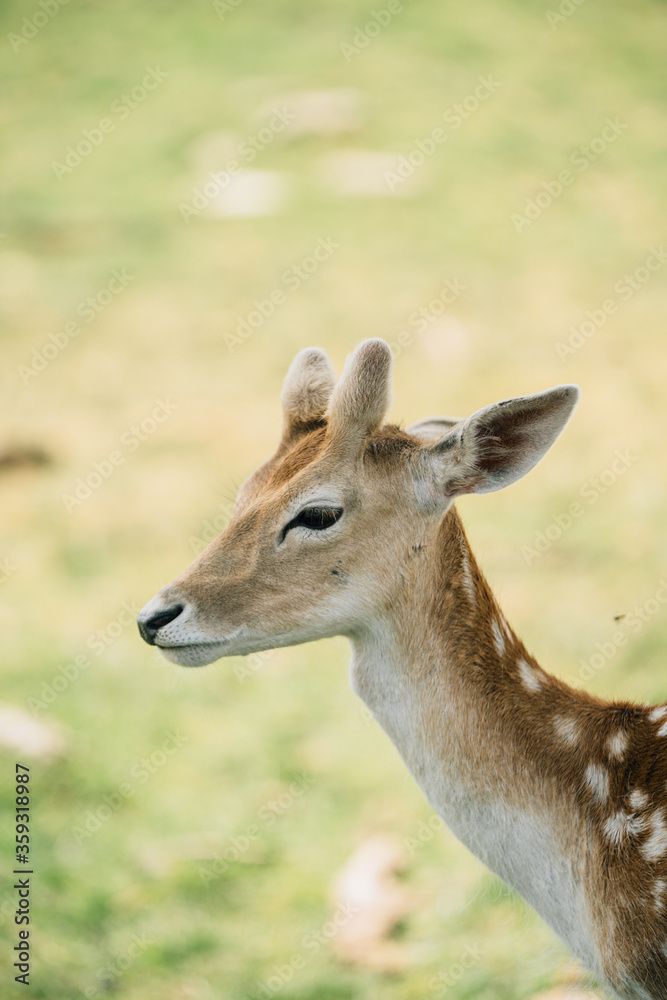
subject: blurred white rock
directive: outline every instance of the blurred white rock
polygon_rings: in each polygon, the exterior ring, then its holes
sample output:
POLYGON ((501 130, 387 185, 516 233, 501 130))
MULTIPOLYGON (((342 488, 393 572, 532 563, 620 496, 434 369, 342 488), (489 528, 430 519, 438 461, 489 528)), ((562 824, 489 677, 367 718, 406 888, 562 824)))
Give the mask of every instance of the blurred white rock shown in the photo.
POLYGON ((352 88, 334 88, 319 90, 303 90, 280 93, 263 103, 257 111, 257 120, 265 121, 278 111, 285 109, 292 117, 284 133, 284 138, 294 138, 305 135, 328 137, 354 133, 362 127, 366 120, 366 98, 363 92, 352 88))
POLYGON ((289 193, 289 184, 287 175, 276 171, 258 170, 243 170, 231 176, 224 189, 212 198, 208 206, 208 214, 220 218, 237 217, 255 217, 279 214, 287 205, 289 193))
MULTIPOLYGON (((149 842, 137 848, 136 855, 140 865, 150 876, 163 878, 170 874, 174 866, 185 861, 212 862, 220 858, 225 845, 224 839, 211 831, 165 837, 155 842, 149 842)), ((215 878, 215 873, 213 869, 210 877, 215 878)))
POLYGON ((338 194, 353 196, 390 197, 413 195, 418 183, 414 176, 399 185, 392 183, 391 179, 397 175, 401 160, 399 154, 388 152, 357 150, 335 150, 322 156, 319 161, 320 172, 325 185, 338 194))
POLYGON ((30 758, 47 759, 61 755, 65 748, 65 739, 61 728, 54 723, 36 719, 18 706, 2 702, 0 706, 0 746, 19 754, 30 758))

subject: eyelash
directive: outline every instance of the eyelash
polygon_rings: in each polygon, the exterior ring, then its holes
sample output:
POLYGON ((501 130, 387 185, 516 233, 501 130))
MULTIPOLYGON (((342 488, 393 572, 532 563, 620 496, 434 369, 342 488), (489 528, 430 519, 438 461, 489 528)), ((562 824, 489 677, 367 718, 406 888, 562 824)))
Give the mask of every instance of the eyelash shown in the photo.
POLYGON ((337 522, 343 514, 343 508, 323 507, 314 506, 305 508, 291 521, 285 527, 282 534, 282 541, 290 529, 296 527, 305 527, 311 530, 320 531, 325 530, 337 522))

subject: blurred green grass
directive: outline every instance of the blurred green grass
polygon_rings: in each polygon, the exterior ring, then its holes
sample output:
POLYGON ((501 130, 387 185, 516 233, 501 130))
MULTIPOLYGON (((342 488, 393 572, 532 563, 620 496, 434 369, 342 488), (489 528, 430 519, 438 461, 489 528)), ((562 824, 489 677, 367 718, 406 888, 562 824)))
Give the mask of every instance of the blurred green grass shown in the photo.
MULTIPOLYGON (((159 661, 128 625, 98 653, 89 644, 118 619, 124 601, 139 607, 192 559, 197 539, 277 441, 280 381, 295 350, 315 342, 327 349, 338 368, 359 338, 378 335, 394 342, 412 313, 456 277, 468 288, 446 311, 448 326, 431 326, 397 357, 393 419, 409 421, 431 413, 465 413, 494 400, 574 379, 584 389, 584 402, 566 436, 538 470, 507 493, 460 503, 473 545, 512 622, 545 667, 575 683, 582 666, 618 627, 613 618, 650 599, 667 569, 664 442, 665 272, 659 271, 573 356, 561 361, 555 349, 664 238, 665 7, 657 2, 584 4, 552 30, 543 7, 516 0, 449 6, 426 1, 407 3, 383 33, 347 63, 340 48, 370 16, 359 0, 323 3, 245 1, 220 20, 212 4, 70 2, 14 53, 8 38, 34 10, 11 0, 0 11, 5 48, 2 64, 0 303, 5 442, 41 445, 53 456, 52 465, 3 473, 0 554, 16 568, 2 585, 3 699, 25 707, 82 651, 91 663, 40 715, 65 727, 68 751, 52 764, 34 761, 35 863, 33 997, 60 1000, 94 989, 131 1000, 248 997, 328 919, 331 879, 364 837, 380 830, 411 839, 431 813, 382 733, 368 723, 347 686, 343 640, 275 652, 245 678, 235 660, 188 673, 159 661), (192 160, 193 143, 210 132, 255 132, 257 108, 291 91, 351 87, 366 95, 367 121, 356 134, 271 143, 252 166, 288 174, 292 201, 275 217, 182 220, 178 207, 207 176, 192 160), (489 74, 502 85, 420 169, 412 197, 354 198, 333 193, 321 182, 321 157, 337 149, 408 152, 489 74), (341 247, 247 342, 230 354, 223 337, 280 283, 280 274, 330 235, 341 247), (312 784, 220 877, 205 885, 190 841, 206 833, 221 853, 300 775, 312 784), (510 217, 566 166, 573 151, 598 136, 608 116, 628 127, 528 229, 517 235, 510 217), (107 283, 114 267, 135 278, 40 374, 23 384, 17 369, 107 283), (617 449, 630 449, 638 460, 544 555, 528 564, 522 553, 612 460, 617 449), (150 65, 169 75, 71 174, 58 181, 51 166, 141 80, 150 65), (84 503, 67 512, 62 499, 165 397, 179 406, 84 503), (72 833, 171 733, 181 733, 186 743, 81 844, 72 833), (101 981, 98 970, 127 956, 134 935, 149 942, 127 968, 101 981)), ((559 979, 568 957, 531 912, 499 886, 449 834, 439 833, 410 857, 406 879, 421 901, 401 931, 412 958, 405 971, 391 976, 344 967, 323 947, 277 995, 297 1000, 406 999, 442 996, 433 982, 475 944, 483 956, 447 993, 455 998, 525 999, 559 979)), ((652 700, 667 699, 663 609, 587 683, 601 695, 652 700)), ((9 978, 11 948, 3 943, 0 964, 9 978)), ((0 931, 13 944, 10 921, 0 931)))

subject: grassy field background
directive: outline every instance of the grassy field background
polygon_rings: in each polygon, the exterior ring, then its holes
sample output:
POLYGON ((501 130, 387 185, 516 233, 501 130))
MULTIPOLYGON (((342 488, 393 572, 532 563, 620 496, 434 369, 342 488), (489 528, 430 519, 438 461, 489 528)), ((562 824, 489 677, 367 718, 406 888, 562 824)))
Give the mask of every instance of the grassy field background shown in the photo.
MULTIPOLYGON (((364 28, 387 3, 242 0, 233 4, 75 0, 61 6, 9 0, 2 5, 0 274, 2 449, 41 448, 49 462, 1 466, 2 698, 60 733, 60 751, 30 759, 33 793, 32 996, 41 1000, 119 995, 124 1000, 226 1000, 271 995, 292 1000, 524 1000, 565 979, 569 958, 541 922, 444 831, 414 846, 432 815, 392 748, 347 688, 347 644, 333 640, 190 671, 168 665, 139 640, 132 615, 223 526, 237 486, 273 450, 279 432, 281 379, 295 351, 311 343, 326 347, 339 371, 348 350, 366 335, 406 341, 396 358, 394 420, 407 422, 432 413, 464 414, 498 399, 576 380, 585 392, 577 417, 542 467, 509 491, 459 503, 475 549, 513 625, 547 670, 602 695, 667 700, 665 607, 653 607, 632 627, 667 573, 665 426, 665 144, 664 5, 655 1, 555 4, 502 0, 465 5, 405 0, 380 31, 364 28), (394 973, 345 965, 330 941, 315 950, 302 943, 331 919, 331 880, 361 843, 377 833, 396 835, 407 856, 402 883, 418 901, 395 932, 404 967, 394 973), (282 107, 296 117, 246 165, 286 192, 274 214, 225 215, 217 200, 186 220, 181 207, 282 107), (439 129, 446 135, 394 195, 386 176, 439 129), (338 246, 296 289, 283 279, 321 240, 338 246), (240 322, 278 288, 285 299, 248 338, 233 344, 240 322), (113 127, 71 169, 56 166, 107 117, 113 127), (75 489, 115 452, 114 470, 80 501, 75 489), (210 878, 214 863, 257 826, 251 845, 210 878), (430 305, 448 281, 466 288, 437 315, 430 305), (287 983, 267 987, 296 953, 305 960, 287 983), (585 512, 565 531, 563 514, 578 500, 585 512), (462 976, 452 973, 469 947, 478 951, 462 976), (152 69, 154 89, 130 96, 152 69), (409 318, 421 307, 431 311, 420 329, 409 318), (493 92, 473 104, 481 78, 493 92), (572 177, 556 197, 563 170, 572 177)), ((12 833, 9 821, 0 848, 4 856, 0 960, 7 997, 25 988, 12 983, 12 833)), ((3 749, 1 796, 12 817, 14 749, 3 749)))

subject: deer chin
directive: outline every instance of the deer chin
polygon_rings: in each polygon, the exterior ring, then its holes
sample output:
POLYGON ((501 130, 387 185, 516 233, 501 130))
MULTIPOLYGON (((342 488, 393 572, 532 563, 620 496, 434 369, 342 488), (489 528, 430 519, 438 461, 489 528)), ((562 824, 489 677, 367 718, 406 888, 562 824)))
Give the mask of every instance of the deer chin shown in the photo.
POLYGON ((248 648, 248 630, 243 626, 232 631, 227 635, 216 638, 200 634, 194 628, 191 635, 183 634, 171 637, 165 636, 155 644, 165 659, 182 666, 191 667, 204 666, 224 657, 242 655, 253 650, 248 648), (181 639, 186 641, 175 641, 181 639))
POLYGON ((188 667, 204 666, 224 657, 243 656, 283 647, 296 645, 341 634, 340 629, 329 629, 312 625, 280 632, 254 632, 245 626, 240 628, 223 638, 162 645, 156 642, 156 646, 165 658, 171 662, 188 667))
POLYGON ((281 638, 263 633, 255 633, 245 625, 236 629, 226 636, 217 639, 194 636, 190 642, 156 643, 157 648, 168 661, 187 667, 203 666, 225 657, 243 656, 273 648, 277 645, 290 644, 295 640, 282 644, 281 638))
POLYGON ((171 646, 157 646, 164 658, 176 664, 187 667, 195 667, 207 665, 225 656, 235 655, 235 650, 229 651, 229 640, 223 640, 218 642, 196 643, 171 646))

